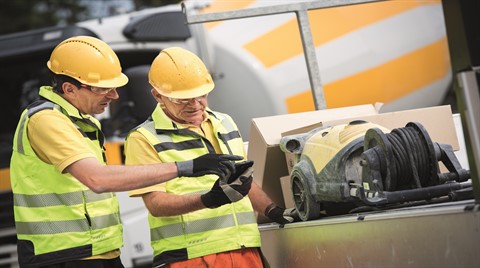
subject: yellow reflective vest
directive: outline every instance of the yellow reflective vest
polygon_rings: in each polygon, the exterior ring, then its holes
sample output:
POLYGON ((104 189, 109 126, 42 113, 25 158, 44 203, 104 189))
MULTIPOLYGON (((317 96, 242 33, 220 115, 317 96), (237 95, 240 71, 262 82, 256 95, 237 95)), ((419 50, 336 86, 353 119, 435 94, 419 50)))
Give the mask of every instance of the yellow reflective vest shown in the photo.
POLYGON ((37 157, 30 144, 27 134, 27 129, 30 117, 37 112, 47 109, 54 109, 68 117, 82 135, 100 162, 105 163, 103 148, 104 137, 101 131, 99 122, 93 118, 89 120, 82 116, 76 108, 52 91, 51 87, 42 87, 40 91, 41 99, 33 103, 23 112, 14 137, 14 143, 10 169, 11 173, 11 182, 14 199, 14 213, 18 242, 18 254, 21 267, 36 267, 89 257, 118 249, 123 246, 122 229, 119 213, 119 207, 117 198, 114 193, 96 194, 68 173, 63 174, 57 171, 53 165, 45 163, 37 157))
MULTIPOLYGON (((215 209, 204 209, 189 213, 176 216, 160 217, 155 217, 149 214, 149 221, 151 237, 151 245, 154 251, 154 267, 169 263, 247 247, 261 247, 261 242, 255 214, 249 199, 246 197, 236 203, 228 204, 215 209)), ((169 162, 189 160, 208 153, 215 153, 213 146, 207 139, 194 132, 176 124, 165 115, 158 105, 150 118, 135 130, 143 134, 156 150, 162 162, 169 162)), ((243 141, 236 125, 229 115, 207 110, 216 137, 224 154, 244 155, 243 141)), ((199 194, 208 192, 219 177, 215 175, 206 175, 198 178, 180 177, 166 182, 166 192, 178 195, 199 194)))

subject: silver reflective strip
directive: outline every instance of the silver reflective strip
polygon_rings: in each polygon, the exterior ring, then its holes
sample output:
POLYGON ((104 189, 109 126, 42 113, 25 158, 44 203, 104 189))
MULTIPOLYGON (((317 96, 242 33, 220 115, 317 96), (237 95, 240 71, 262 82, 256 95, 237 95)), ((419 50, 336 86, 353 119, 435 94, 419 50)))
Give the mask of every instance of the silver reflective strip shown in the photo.
POLYGON ((54 234, 70 232, 84 232, 89 231, 88 223, 86 219, 80 219, 78 220, 59 221, 49 222, 15 222, 17 234, 54 234))
POLYGON ((160 143, 169 142, 173 142, 173 138, 172 140, 171 136, 167 135, 157 135, 157 137, 160 142, 160 143))
POLYGON ((26 113, 22 118, 20 123, 19 132, 18 130, 17 142, 16 147, 17 145, 17 150, 20 154, 24 154, 23 141, 23 134, 25 130, 25 123, 27 119, 26 113))
POLYGON ((199 220, 185 223, 185 232, 186 234, 190 234, 207 231, 219 229, 230 227, 235 225, 235 221, 234 220, 233 215, 229 214, 231 215, 226 215, 218 217, 199 220))
POLYGON ((228 120, 224 119, 223 121, 222 119, 222 125, 224 126, 228 133, 229 132, 237 130, 234 126, 230 120, 228 120))
POLYGON ((183 234, 182 228, 182 224, 180 223, 176 223, 178 224, 172 224, 164 226, 151 229, 151 237, 152 241, 154 241, 166 238, 172 237, 179 236, 183 234))
POLYGON ((149 132, 154 136, 161 142, 159 143, 168 142, 173 142, 173 140, 170 135, 157 135, 157 134, 153 120, 143 125, 142 127, 149 132))
MULTIPOLYGON (((57 221, 45 222, 15 222, 17 234, 56 234, 70 232, 86 232, 90 230, 87 219, 83 218, 78 220, 57 221)), ((119 224, 119 214, 108 214, 110 215, 99 216, 91 218, 93 230, 101 229, 119 224)))
MULTIPOLYGON (((21 207, 43 207, 65 205, 69 206, 83 203, 83 191, 78 192, 59 194, 36 194, 32 195, 22 194, 14 194, 14 205, 21 207)), ((92 202, 99 201, 111 198, 112 196, 110 193, 96 194, 88 189, 85 193, 86 199, 88 202, 92 202)))
POLYGON ((23 141, 23 136, 25 129, 25 123, 28 117, 29 117, 36 113, 37 111, 48 108, 52 108, 56 106, 58 107, 58 105, 54 105, 53 103, 49 102, 45 102, 45 103, 29 109, 24 115, 21 119, 20 125, 17 138, 17 142, 16 147, 17 145, 17 150, 20 154, 24 154, 23 141))
POLYGON ((239 225, 254 224, 258 223, 256 218, 255 213, 251 212, 244 212, 240 213, 237 213, 237 220, 239 225))
MULTIPOLYGON (((218 217, 199 220, 185 223, 185 234, 191 234, 225 228, 231 227, 235 226, 235 222, 232 214, 218 217)), ((160 240, 160 239, 178 236, 183 235, 182 226, 181 222, 176 224, 173 224, 155 228, 151 230, 151 237, 152 241, 160 240)), ((239 225, 242 225, 256 223, 256 218, 254 212, 244 212, 236 214, 239 225)))
POLYGON ((84 192, 87 202, 93 202, 105 200, 113 197, 113 193, 108 193, 110 192, 104 193, 102 193, 98 194, 90 190, 88 190, 84 192))
POLYGON ((48 109, 52 109, 56 106, 57 106, 58 109, 58 105, 56 105, 54 103, 48 101, 46 102, 45 102, 40 105, 33 107, 29 109, 28 110, 28 115, 29 117, 36 113, 37 112, 41 110, 48 109))
POLYGON ((152 121, 148 121, 150 122, 146 122, 144 125, 140 126, 142 127, 148 131, 155 136, 156 135, 156 131, 154 126, 154 122, 152 121))
POLYGON ((91 218, 92 222, 92 229, 95 230, 105 228, 119 224, 119 214, 115 213, 116 214, 112 214, 94 217, 91 218))

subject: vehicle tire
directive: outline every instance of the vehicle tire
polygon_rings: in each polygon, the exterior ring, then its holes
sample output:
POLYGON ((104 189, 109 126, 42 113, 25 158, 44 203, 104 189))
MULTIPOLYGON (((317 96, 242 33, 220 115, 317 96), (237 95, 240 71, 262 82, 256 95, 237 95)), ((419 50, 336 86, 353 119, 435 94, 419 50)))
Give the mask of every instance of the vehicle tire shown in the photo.
POLYGON ((307 182, 304 175, 298 171, 292 173, 291 187, 293 196, 293 200, 299 216, 302 221, 306 221, 320 218, 320 204, 315 201, 312 195, 307 182))

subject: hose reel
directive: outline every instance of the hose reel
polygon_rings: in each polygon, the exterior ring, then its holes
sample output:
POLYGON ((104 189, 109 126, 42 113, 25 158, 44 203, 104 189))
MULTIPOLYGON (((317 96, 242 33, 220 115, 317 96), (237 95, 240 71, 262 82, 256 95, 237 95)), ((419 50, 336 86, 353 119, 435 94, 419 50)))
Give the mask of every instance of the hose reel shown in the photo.
POLYGON ((433 142, 424 127, 420 123, 410 122, 403 128, 397 128, 386 134, 375 128, 369 129, 366 133, 364 139, 364 150, 361 156, 362 176, 363 186, 360 190, 360 198, 367 204, 374 205, 428 199, 447 194, 453 190, 460 189, 464 185, 454 184, 450 182, 466 182, 470 177, 469 172, 463 169, 456 158, 450 145, 433 142), (441 173, 438 162, 443 162, 449 173, 441 173))

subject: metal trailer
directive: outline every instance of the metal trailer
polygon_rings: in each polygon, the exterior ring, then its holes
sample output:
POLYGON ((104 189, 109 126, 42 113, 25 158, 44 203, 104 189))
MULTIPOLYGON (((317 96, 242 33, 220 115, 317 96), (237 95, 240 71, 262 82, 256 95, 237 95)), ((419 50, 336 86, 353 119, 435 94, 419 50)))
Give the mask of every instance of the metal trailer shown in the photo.
MULTIPOLYGON (((475 199, 449 202, 329 217, 321 219, 294 223, 283 226, 273 223, 259 225, 262 241, 262 251, 272 267, 434 267, 480 267, 480 260, 477 255, 480 250, 480 231, 479 178, 475 170, 479 170, 479 136, 480 130, 478 125, 480 113, 479 83, 478 64, 473 57, 467 62, 468 68, 458 73, 459 84, 457 94, 462 102, 462 119, 464 123, 475 199)), ((321 1, 306 3, 298 3, 274 7, 205 14, 190 14, 184 9, 188 24, 275 14, 295 11, 298 20, 312 91, 317 109, 323 109, 325 104, 309 28, 306 10, 374 1, 342 1, 321 1)), ((459 22, 468 23, 467 13, 471 22, 480 9, 467 9, 475 5, 455 0, 444 0, 444 8, 450 8, 446 13, 447 25, 450 24, 450 31, 455 31, 452 25, 469 28, 459 22)), ((464 39, 468 39, 463 35, 453 41, 449 38, 450 48, 457 52, 459 42, 465 48, 464 39)), ((480 30, 477 25, 475 29, 477 37, 469 36, 468 40, 479 40, 480 30)), ((459 51, 464 54, 469 52, 459 51)))

